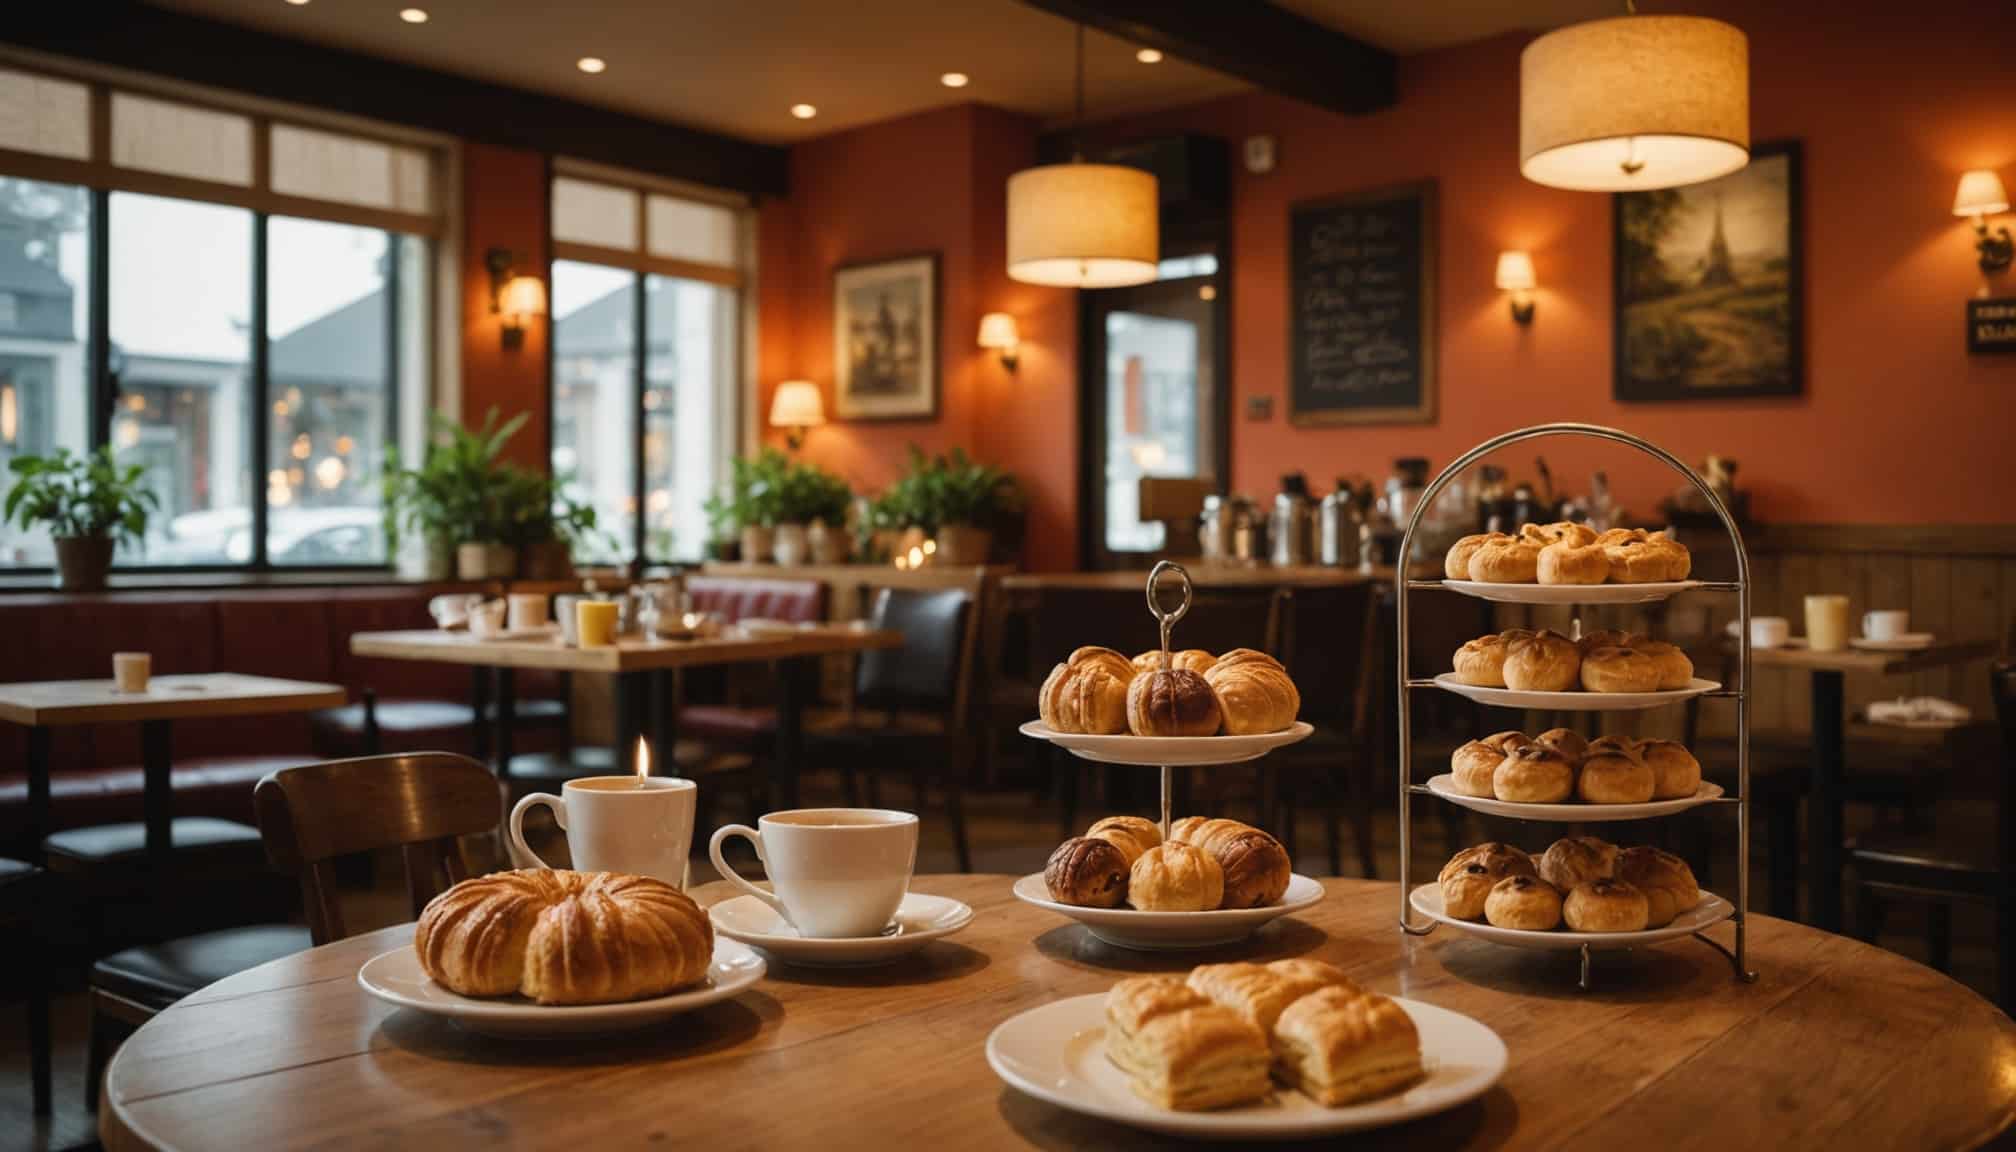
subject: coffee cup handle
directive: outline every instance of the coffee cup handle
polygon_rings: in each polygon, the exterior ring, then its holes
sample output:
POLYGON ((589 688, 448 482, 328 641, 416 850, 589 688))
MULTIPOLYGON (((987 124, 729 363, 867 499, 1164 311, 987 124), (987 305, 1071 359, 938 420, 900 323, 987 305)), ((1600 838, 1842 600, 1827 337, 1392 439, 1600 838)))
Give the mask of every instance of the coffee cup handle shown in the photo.
POLYGON ((507 847, 514 866, 523 869, 551 869, 549 865, 534 853, 523 838, 522 825, 524 817, 531 808, 543 804, 551 809, 556 822, 563 832, 568 828, 565 802, 562 797, 546 793, 533 793, 524 797, 515 804, 509 817, 507 847))
POLYGON ((725 860, 722 850, 724 842, 731 837, 740 836, 749 840, 767 871, 768 864, 760 832, 745 825, 733 824, 721 827, 712 835, 709 845, 710 859, 719 874, 729 882, 773 908, 782 919, 796 929, 795 925, 780 899, 771 892, 761 889, 737 873, 725 860))

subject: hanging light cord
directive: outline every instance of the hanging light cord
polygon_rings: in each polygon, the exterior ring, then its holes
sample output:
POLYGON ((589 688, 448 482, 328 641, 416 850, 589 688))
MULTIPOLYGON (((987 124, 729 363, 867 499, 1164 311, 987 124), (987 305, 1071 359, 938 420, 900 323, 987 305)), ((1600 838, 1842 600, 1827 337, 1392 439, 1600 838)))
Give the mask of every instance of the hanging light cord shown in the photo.
POLYGON ((1075 27, 1076 44, 1075 48, 1076 64, 1074 111, 1072 135, 1073 163, 1082 162, 1082 126, 1084 111, 1084 26, 1078 23, 1075 27))

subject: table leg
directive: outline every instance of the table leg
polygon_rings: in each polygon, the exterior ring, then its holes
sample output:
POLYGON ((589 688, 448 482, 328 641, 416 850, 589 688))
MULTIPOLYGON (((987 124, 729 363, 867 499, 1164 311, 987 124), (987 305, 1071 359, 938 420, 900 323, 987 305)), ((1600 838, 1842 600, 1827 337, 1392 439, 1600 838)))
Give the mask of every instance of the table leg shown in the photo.
POLYGON ((169 720, 156 719, 141 722, 141 733, 143 777, 143 805, 147 853, 156 867, 165 869, 172 860, 172 817, 173 803, 171 769, 171 728, 169 720))
POLYGON ((633 770, 634 749, 645 725, 647 674, 632 672, 614 674, 615 743, 613 750, 613 762, 616 772, 621 773, 633 770))
POLYGON ((654 775, 673 776, 677 774, 674 753, 676 738, 679 702, 674 696, 675 677, 671 670, 659 670, 648 673, 649 697, 652 720, 651 746, 654 775))
POLYGON ((1845 751, 1844 674, 1836 670, 1815 670, 1812 675, 1811 705, 1812 749, 1812 774, 1808 800, 1808 835, 1812 872, 1808 887, 1810 923, 1824 931, 1839 932, 1841 925, 1841 877, 1843 838, 1843 785, 1845 751))
POLYGON ((51 780, 50 757, 51 733, 47 727, 29 727, 27 731, 27 764, 28 806, 26 816, 26 831, 25 858, 38 864, 43 862, 43 839, 49 834, 51 780))
POLYGON ((490 760, 490 731, 487 724, 491 692, 491 669, 483 666, 476 666, 472 668, 471 693, 471 704, 473 715, 471 748, 475 759, 487 765, 490 760))
POLYGON ((802 768, 803 746, 803 707, 810 694, 817 666, 814 658, 799 658, 780 661, 780 693, 778 738, 772 765, 775 790, 785 810, 799 807, 799 781, 802 768))
POLYGON ((496 704, 495 745, 497 752, 497 774, 500 779, 508 779, 513 755, 513 730, 515 726, 515 672, 509 668, 499 668, 495 670, 496 682, 496 704))

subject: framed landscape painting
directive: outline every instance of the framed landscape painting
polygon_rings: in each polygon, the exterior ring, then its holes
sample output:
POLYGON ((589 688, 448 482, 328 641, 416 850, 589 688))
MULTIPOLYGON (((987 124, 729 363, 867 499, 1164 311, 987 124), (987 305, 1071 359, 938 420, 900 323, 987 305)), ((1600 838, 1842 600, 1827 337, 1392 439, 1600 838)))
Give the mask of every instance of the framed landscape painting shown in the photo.
POLYGON ((936 415, 938 392, 938 256, 932 253, 839 268, 834 273, 835 415, 842 420, 889 420, 930 419, 936 415))
POLYGON ((1659 402, 1798 395, 1803 389, 1803 285, 1800 154, 1797 142, 1756 145, 1746 168, 1708 183, 1657 191, 1621 193, 1614 197, 1615 244, 1614 395, 1620 402, 1659 402))

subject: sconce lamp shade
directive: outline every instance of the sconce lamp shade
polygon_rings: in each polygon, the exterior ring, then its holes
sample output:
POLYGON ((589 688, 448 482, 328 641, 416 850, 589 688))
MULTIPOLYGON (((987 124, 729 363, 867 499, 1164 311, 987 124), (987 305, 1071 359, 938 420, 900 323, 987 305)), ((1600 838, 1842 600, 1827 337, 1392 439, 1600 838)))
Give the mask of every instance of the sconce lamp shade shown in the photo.
POLYGON ((2007 193, 1998 174, 1990 170, 1973 170, 1963 173, 1957 188, 1953 211, 1956 216, 1982 216, 1993 215, 2008 211, 2009 205, 2007 193))
POLYGON ((1159 246, 1158 188, 1154 175, 1125 166, 1073 163, 1029 168, 1011 175, 1007 188, 1007 259, 1009 276, 1017 281, 1044 285, 1089 288, 1124 286, 1151 282, 1156 278, 1159 246))
POLYGON ((1634 15, 1571 25, 1538 38, 1526 47, 1521 57, 1521 169, 1526 178, 1542 185, 1588 191, 1649 190, 1703 182, 1745 167, 1750 145, 1747 39, 1739 29, 1720 21, 1695 17, 1634 15))
POLYGON ((825 421, 822 396, 816 384, 808 381, 796 380, 781 382, 774 393, 768 421, 772 427, 793 428, 807 428, 823 425, 825 421))
POLYGON ((981 320, 978 337, 978 346, 985 349, 1013 349, 1019 345, 1019 335, 1016 320, 1012 315, 1000 311, 984 314, 981 320))
POLYGON ((520 318, 543 314, 546 310, 546 297, 543 283, 535 277, 518 274, 505 283, 499 295, 498 310, 507 317, 520 318))
POLYGON ((1502 251, 1498 257, 1495 278, 1496 287, 1501 290, 1514 291, 1532 291, 1536 285, 1536 276, 1530 256, 1526 251, 1502 251))

